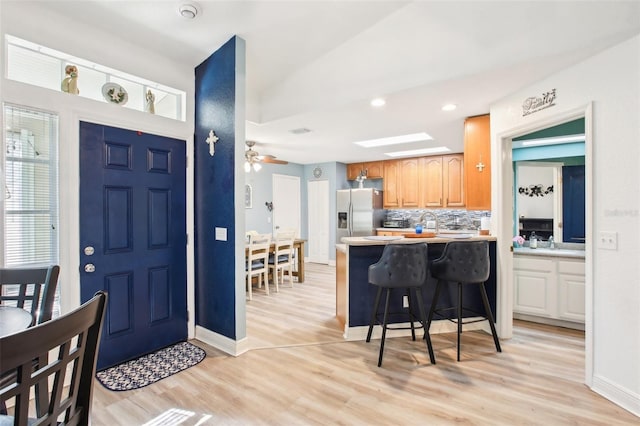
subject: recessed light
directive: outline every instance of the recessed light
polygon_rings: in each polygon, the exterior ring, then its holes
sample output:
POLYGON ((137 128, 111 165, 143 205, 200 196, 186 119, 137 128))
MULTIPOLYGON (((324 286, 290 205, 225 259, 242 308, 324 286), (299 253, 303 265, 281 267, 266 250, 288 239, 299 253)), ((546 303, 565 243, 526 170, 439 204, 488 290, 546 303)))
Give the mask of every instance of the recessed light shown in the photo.
POLYGON ((452 111, 456 109, 458 107, 454 104, 445 104, 442 108, 443 111, 452 111))
POLYGON ((434 154, 439 153, 450 152, 449 148, 443 146, 441 147, 427 148, 411 150, 391 152, 389 153, 385 153, 385 155, 392 157, 414 156, 419 155, 434 154))
POLYGON ((386 103, 385 99, 381 98, 376 98, 372 100, 371 101, 371 106, 376 107, 381 107, 385 105, 386 103))
POLYGON ((398 136, 355 142, 354 143, 363 147, 367 147, 368 148, 380 146, 391 145, 404 143, 415 142, 428 140, 432 140, 433 138, 425 132, 418 133, 398 136))
POLYGON ((180 4, 179 10, 178 10, 181 16, 186 19, 194 19, 198 14, 198 9, 196 5, 191 3, 180 4))

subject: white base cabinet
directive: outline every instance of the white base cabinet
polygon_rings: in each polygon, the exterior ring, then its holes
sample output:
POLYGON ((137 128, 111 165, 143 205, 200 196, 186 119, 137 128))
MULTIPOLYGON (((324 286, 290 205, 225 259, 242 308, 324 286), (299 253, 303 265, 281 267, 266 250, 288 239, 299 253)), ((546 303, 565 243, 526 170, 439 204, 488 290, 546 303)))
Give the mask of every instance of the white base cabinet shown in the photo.
POLYGON ((585 311, 585 283, 584 260, 564 258, 536 256, 514 256, 514 314, 525 314, 529 319, 530 316, 575 322, 584 323, 585 311))

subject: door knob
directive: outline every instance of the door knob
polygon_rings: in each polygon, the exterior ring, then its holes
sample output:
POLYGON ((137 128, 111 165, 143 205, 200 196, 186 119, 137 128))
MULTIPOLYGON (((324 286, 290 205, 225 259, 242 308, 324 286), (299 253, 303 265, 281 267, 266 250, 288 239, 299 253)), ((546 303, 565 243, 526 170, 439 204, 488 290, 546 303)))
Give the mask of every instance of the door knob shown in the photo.
POLYGON ((95 265, 90 263, 88 264, 86 264, 84 268, 85 272, 90 273, 96 272, 95 271, 95 265))
POLYGON ((94 255, 95 251, 94 247, 90 246, 88 246, 84 248, 84 254, 88 256, 94 255))

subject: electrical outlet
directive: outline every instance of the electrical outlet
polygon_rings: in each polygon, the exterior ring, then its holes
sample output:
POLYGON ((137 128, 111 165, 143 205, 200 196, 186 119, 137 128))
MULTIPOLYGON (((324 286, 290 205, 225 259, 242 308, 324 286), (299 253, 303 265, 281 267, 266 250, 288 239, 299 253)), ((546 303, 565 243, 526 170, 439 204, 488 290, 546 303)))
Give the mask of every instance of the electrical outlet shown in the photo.
POLYGON ((617 250, 617 232, 600 232, 598 239, 598 248, 608 250, 617 250))
POLYGON ((408 308, 409 306, 408 296, 406 295, 404 295, 403 298, 403 308, 408 308))

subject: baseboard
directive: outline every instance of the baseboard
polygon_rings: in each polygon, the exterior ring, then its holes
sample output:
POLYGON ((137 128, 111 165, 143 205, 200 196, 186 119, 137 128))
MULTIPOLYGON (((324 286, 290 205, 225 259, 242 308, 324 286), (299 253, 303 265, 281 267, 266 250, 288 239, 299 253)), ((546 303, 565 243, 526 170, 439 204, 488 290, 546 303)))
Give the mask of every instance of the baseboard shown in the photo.
POLYGON ((607 399, 626 410, 639 417, 640 417, 640 395, 639 395, 621 387, 611 382, 607 379, 599 376, 594 376, 592 390, 607 399))
POLYGON ((578 330, 585 331, 585 324, 583 323, 569 321, 549 318, 526 314, 519 313, 513 312, 513 318, 515 319, 532 322, 567 328, 578 330))
POLYGON ((233 356, 238 356, 248 351, 249 350, 248 339, 246 338, 237 341, 219 334, 200 326, 195 326, 195 338, 206 344, 211 346, 233 356))

